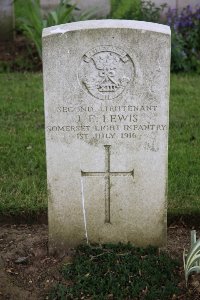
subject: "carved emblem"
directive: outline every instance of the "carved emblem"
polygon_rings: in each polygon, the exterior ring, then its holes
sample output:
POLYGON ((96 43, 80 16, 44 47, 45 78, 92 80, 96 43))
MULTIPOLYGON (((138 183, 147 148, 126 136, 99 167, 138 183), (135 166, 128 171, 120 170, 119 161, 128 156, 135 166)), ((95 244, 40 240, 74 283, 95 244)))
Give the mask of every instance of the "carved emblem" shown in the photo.
POLYGON ((124 90, 129 83, 133 79, 134 73, 134 66, 132 61, 128 54, 122 50, 116 47, 110 46, 100 46, 87 52, 83 57, 81 62, 81 66, 79 70, 79 79, 83 89, 88 91, 92 96, 99 99, 106 100, 113 99, 119 96, 124 90))

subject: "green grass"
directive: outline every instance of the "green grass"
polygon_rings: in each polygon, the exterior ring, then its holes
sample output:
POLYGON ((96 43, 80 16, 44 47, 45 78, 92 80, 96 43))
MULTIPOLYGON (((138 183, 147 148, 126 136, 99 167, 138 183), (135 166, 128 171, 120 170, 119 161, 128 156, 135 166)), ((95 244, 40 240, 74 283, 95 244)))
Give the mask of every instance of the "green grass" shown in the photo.
POLYGON ((170 111, 170 123, 169 146, 169 212, 176 214, 193 213, 200 212, 200 151, 200 75, 173 75, 171 78, 171 88, 170 111))
POLYGON ((7 214, 12 213, 16 214, 26 212, 24 213, 38 212, 47 208, 46 180, 45 154, 44 131, 43 100, 42 79, 41 74, 19 74, 0 75, 0 100, 1 104, 0 109, 0 126, 1 130, 0 141, 1 172, 0 177, 0 213, 7 214))
POLYGON ((99 247, 81 246, 76 250, 75 256, 71 264, 67 264, 62 268, 63 282, 54 287, 50 295, 50 299, 64 300, 65 299, 91 299, 95 300, 112 299, 143 299, 148 300, 165 299, 172 299, 172 296, 179 293, 177 286, 178 280, 178 263, 163 253, 158 254, 155 248, 149 247, 145 249, 141 248, 135 248, 130 245, 117 244, 119 245, 103 245, 99 247))
MULTIPOLYGON (((47 206, 46 177, 44 133, 42 74, 30 74, 11 73, 9 74, 0 74, 0 129, 0 158, 1 162, 0 175, 0 213, 5 214, 36 213, 46 210, 47 206)), ((169 194, 168 192, 169 203, 168 212, 174 214, 200 213, 200 112, 200 75, 171 75, 170 123, 169 148, 169 194)))

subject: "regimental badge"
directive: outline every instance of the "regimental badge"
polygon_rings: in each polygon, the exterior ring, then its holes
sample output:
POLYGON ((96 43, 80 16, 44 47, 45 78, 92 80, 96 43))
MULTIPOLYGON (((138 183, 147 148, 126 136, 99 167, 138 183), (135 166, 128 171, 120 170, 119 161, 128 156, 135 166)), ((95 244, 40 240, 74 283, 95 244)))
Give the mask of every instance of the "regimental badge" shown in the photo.
POLYGON ((113 99, 119 96, 124 90, 134 77, 134 65, 131 59, 127 53, 120 49, 116 47, 110 46, 99 46, 89 51, 83 56, 80 67, 78 76, 83 89, 88 91, 91 95, 98 99, 107 100, 113 99))

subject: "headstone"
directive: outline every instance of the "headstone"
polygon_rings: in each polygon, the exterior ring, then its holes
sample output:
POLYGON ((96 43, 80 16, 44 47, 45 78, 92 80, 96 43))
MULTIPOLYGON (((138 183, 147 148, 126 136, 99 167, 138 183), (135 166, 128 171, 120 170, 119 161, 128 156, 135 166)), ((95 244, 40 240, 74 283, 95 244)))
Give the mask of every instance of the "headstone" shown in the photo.
POLYGON ((14 25, 13 6, 13 0, 0 0, 0 42, 8 42, 13 40, 14 32, 14 25))
POLYGON ((166 241, 167 154, 168 144, 168 111, 170 56, 170 30, 168 26, 145 22, 118 20, 98 20, 73 23, 47 28, 43 32, 43 52, 46 131, 46 144, 49 204, 49 242, 50 252, 59 252, 82 243, 108 243, 129 242, 138 246, 154 245, 159 246, 164 245, 166 241))

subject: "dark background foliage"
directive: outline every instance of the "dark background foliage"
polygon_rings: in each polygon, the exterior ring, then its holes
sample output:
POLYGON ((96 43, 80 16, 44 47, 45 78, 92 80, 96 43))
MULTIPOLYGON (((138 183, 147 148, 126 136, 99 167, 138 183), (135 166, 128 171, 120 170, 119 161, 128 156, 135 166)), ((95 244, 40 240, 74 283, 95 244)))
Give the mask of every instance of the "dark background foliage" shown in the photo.
MULTIPOLYGON (((155 5, 152 1, 134 0, 111 0, 111 11, 107 18, 114 19, 121 19, 145 21, 165 24, 171 26, 172 35, 171 72, 186 72, 190 71, 200 73, 200 5, 195 7, 188 6, 180 10, 170 8, 167 3, 159 6, 155 5)), ((15 0, 16 37, 15 42, 9 50, 7 44, 5 49, 1 48, 1 53, 9 52, 9 58, 2 54, 0 56, 0 72, 19 71, 41 70, 42 64, 42 50, 41 37, 43 28, 68 22, 90 19, 95 19, 95 11, 88 11, 81 14, 77 14, 77 6, 71 4, 71 0, 61 0, 59 5, 51 11, 45 14, 41 13, 39 0, 28 0, 25 2, 22 0, 15 0)))

